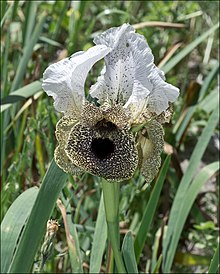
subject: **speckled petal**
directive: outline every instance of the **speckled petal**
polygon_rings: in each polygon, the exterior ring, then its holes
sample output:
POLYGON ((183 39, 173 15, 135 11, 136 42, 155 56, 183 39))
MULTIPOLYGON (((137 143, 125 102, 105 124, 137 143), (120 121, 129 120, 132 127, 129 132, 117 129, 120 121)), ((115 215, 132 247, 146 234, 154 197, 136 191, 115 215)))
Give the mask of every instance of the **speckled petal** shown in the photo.
MULTIPOLYGON (((88 172, 94 175, 102 177, 109 181, 115 181, 119 182, 128 179, 132 177, 137 167, 138 161, 138 154, 133 135, 127 130, 120 130, 116 127, 110 130, 106 127, 100 128, 90 128, 81 124, 77 124, 72 130, 69 137, 66 149, 65 150, 68 156, 75 165, 88 172), (108 144, 112 144, 113 149, 111 153, 107 154, 106 153, 106 157, 99 157, 97 156, 93 147, 94 142, 99 140, 101 144, 107 140, 108 144)), ((102 147, 99 149, 108 149, 108 147, 102 147)))
POLYGON ((164 135, 163 129, 160 123, 154 120, 153 119, 146 127, 146 132, 140 137, 139 142, 141 149, 141 156, 140 154, 142 164, 141 165, 141 171, 145 177, 147 182, 150 183, 156 176, 159 170, 159 168, 161 164, 161 160, 160 155, 163 150, 164 142, 163 134, 164 135))
POLYGON ((94 39, 94 41, 97 45, 102 44, 107 45, 113 49, 109 54, 105 56, 105 66, 102 71, 101 75, 98 79, 96 84, 91 87, 90 92, 91 96, 98 98, 101 104, 106 100, 113 104, 120 103, 124 105, 124 108, 135 109, 134 115, 137 116, 137 113, 142 114, 145 110, 147 108, 158 115, 167 109, 169 105, 169 102, 173 102, 177 99, 179 92, 178 88, 166 83, 164 73, 154 65, 154 58, 150 49, 145 39, 142 35, 136 33, 133 27, 128 24, 124 24, 120 27, 116 28, 111 28, 94 39))
POLYGON ((129 122, 128 124, 129 118, 129 116, 128 115, 123 108, 122 105, 119 104, 107 107, 106 108, 105 104, 101 106, 102 112, 104 115, 106 120, 110 121, 111 122, 116 125, 119 129, 129 128, 129 122))
POLYGON ((81 173, 82 171, 79 167, 75 166, 71 160, 68 157, 64 149, 67 143, 68 138, 71 130, 75 125, 78 121, 72 116, 63 116, 58 122, 56 126, 56 136, 59 144, 55 150, 54 157, 56 162, 58 166, 66 172, 71 174, 74 175, 81 173))
POLYGON ((88 73, 92 66, 99 60, 109 53, 111 49, 104 45, 99 45, 91 48, 85 52, 80 52, 73 54, 70 58, 66 58, 56 63, 49 66, 45 71, 43 77, 43 82, 42 86, 45 91, 48 95, 53 97, 54 101, 54 105, 57 111, 63 112, 66 114, 74 114, 79 116, 84 98, 84 84, 88 73))
POLYGON ((161 113, 161 114, 156 117, 156 119, 159 123, 163 124, 164 123, 169 123, 173 113, 173 106, 170 102, 169 104, 169 108, 165 111, 161 113))
POLYGON ((71 160, 68 157, 64 149, 64 147, 59 145, 55 150, 54 154, 54 158, 56 163, 63 171, 72 175, 78 175, 83 172, 83 170, 73 164, 71 160))
POLYGON ((95 126, 97 122, 102 120, 104 117, 101 108, 96 106, 92 103, 87 102, 89 101, 84 101, 86 102, 84 103, 81 115, 81 120, 80 118, 81 123, 89 127, 91 127, 95 126))
POLYGON ((91 103, 87 102, 85 102, 82 112, 80 122, 81 120, 81 123, 89 127, 94 127, 97 123, 98 122, 104 119, 114 124, 119 128, 122 129, 126 127, 128 128, 128 122, 129 118, 123 107, 119 104, 115 105, 111 105, 107 103, 102 104, 100 107, 98 107, 91 103))
POLYGON ((111 102, 125 104, 131 95, 141 100, 149 94, 149 90, 152 86, 146 76, 150 71, 153 64, 153 56, 143 36, 136 34, 134 28, 128 24, 125 24, 118 28, 111 28, 94 39, 94 43, 107 45, 113 49, 105 58, 105 67, 96 84, 90 89, 91 96, 98 98, 101 103, 107 99, 111 102))
POLYGON ((64 116, 57 122, 56 127, 56 132, 55 132, 57 140, 62 143, 62 142, 66 142, 68 138, 70 132, 72 128, 78 121, 74 116, 64 116))

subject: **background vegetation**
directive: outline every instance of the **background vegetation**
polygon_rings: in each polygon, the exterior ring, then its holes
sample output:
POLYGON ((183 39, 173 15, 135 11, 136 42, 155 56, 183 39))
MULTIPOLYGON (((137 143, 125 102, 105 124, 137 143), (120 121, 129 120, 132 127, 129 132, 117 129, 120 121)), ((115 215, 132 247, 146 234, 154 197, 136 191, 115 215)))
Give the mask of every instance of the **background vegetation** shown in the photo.
MULTIPOLYGON (((107 250, 106 243, 106 229, 101 192, 100 179, 88 174, 73 178, 60 171, 52 161, 56 140, 54 134, 56 123, 61 116, 54 111, 52 100, 41 89, 42 73, 49 64, 70 55, 75 51, 84 50, 93 45, 92 40, 95 35, 113 26, 118 26, 126 22, 134 24, 137 31, 145 36, 155 56, 155 63, 166 72, 167 81, 179 87, 181 92, 180 99, 175 103, 173 121, 165 126, 165 138, 166 142, 161 172, 151 185, 146 184, 143 177, 137 173, 134 178, 120 185, 120 225, 121 241, 126 234, 123 244, 123 255, 128 271, 135 272, 137 260, 139 273, 205 273, 209 268, 209 273, 216 273, 218 266, 217 248, 219 231, 218 180, 218 154, 219 150, 218 109, 219 98, 217 77, 219 68, 218 57, 218 38, 219 2, 211 1, 148 1, 1 1, 1 174, 2 178, 1 191, 2 249, 1 272, 16 272, 21 269, 34 272, 39 271, 40 264, 45 263, 43 271, 47 273, 95 272, 106 271, 107 250), (49 218, 56 219, 61 223, 59 229, 45 245, 46 222, 49 218), (58 195, 61 201, 54 208, 58 195), (167 21, 178 25, 166 25, 167 21), (52 160, 48 173, 45 175, 52 160)), ((86 83, 87 89, 93 83, 101 68, 99 63, 93 69, 86 83)))

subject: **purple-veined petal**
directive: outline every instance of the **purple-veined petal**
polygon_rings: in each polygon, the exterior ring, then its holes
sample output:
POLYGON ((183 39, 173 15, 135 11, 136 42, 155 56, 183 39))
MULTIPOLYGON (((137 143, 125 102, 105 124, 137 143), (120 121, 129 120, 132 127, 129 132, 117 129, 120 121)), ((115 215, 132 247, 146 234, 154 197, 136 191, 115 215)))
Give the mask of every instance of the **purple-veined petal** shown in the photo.
POLYGON ((82 104, 85 97, 84 90, 84 85, 89 71, 95 63, 101 59, 107 54, 109 53, 111 49, 104 45, 98 45, 91 48, 84 52, 83 51, 75 53, 71 56, 49 66, 45 71, 43 77, 43 82, 42 86, 45 91, 48 95, 53 97, 55 109, 66 114, 75 114, 79 115, 81 111, 82 104))

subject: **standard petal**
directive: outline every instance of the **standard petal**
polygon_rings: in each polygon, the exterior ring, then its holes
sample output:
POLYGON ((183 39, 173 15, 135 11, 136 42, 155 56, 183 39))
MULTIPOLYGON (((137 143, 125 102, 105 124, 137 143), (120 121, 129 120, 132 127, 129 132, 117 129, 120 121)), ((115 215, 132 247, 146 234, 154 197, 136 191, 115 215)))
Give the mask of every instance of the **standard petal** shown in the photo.
POLYGON ((128 24, 125 24, 117 28, 112 28, 106 31, 94 39, 95 44, 102 44, 107 45, 113 49, 109 54, 105 56, 105 66, 96 84, 91 87, 90 92, 91 96, 98 98, 101 104, 107 101, 114 103, 120 103, 124 105, 124 108, 136 109, 136 114, 138 113, 142 114, 145 109, 147 108, 158 115, 164 111, 169 107, 169 102, 174 102, 177 98, 179 93, 178 89, 169 84, 166 83, 164 74, 160 69, 155 66, 153 55, 145 39, 142 35, 136 33, 133 27, 128 24), (138 105, 140 108, 138 111, 138 105))
POLYGON ((172 85, 165 82, 155 70, 150 76, 151 81, 153 85, 153 88, 150 94, 148 102, 148 107, 151 112, 154 112, 158 115, 167 110, 169 106, 169 102, 173 103, 174 102, 176 101, 179 95, 179 89, 172 85))
POLYGON ((128 24, 125 24, 118 28, 111 28, 93 40, 97 44, 102 44, 107 45, 113 49, 105 58, 105 68, 95 85, 90 89, 91 96, 98 98, 100 103, 102 103, 106 100, 112 101, 112 102, 125 104, 127 102, 127 106, 134 101, 141 101, 149 95, 152 85, 146 76, 151 73, 153 66, 153 56, 149 47, 143 36, 136 34, 134 28, 128 24), (129 97, 130 101, 128 102, 129 97))
POLYGON ((54 98, 54 105, 57 111, 63 112, 66 114, 74 114, 79 116, 84 98, 85 98, 84 91, 84 86, 87 75, 92 66, 99 60, 109 53, 111 49, 104 45, 99 45, 93 47, 89 49, 85 52, 80 52, 73 54, 70 58, 66 58, 56 63, 49 66, 45 71, 43 77, 43 82, 42 86, 46 93, 54 98))

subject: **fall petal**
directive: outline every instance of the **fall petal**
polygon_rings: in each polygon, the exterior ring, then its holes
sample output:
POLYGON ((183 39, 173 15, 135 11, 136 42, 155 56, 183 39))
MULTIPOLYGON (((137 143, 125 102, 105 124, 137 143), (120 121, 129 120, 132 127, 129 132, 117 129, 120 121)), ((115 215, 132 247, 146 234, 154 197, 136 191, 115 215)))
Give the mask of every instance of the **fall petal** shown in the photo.
POLYGON ((72 116, 63 116, 58 122, 56 126, 56 136, 59 144, 55 150, 54 157, 55 161, 60 168, 64 170, 64 171, 73 175, 79 174, 82 170, 73 164, 71 160, 68 157, 65 151, 65 149, 69 135, 69 134, 71 130, 78 121, 72 116))
POLYGON ((100 46, 95 46, 89 49, 85 52, 80 52, 73 54, 70 58, 66 58, 56 63, 49 66, 45 71, 43 77, 43 82, 42 86, 45 91, 48 95, 53 97, 56 110, 62 112, 66 114, 75 114, 79 115, 81 111, 81 107, 85 97, 84 92, 84 86, 87 75, 92 66, 99 60, 109 53, 110 50, 111 49, 103 45, 98 45, 100 46))
POLYGON ((145 177, 147 182, 149 182, 149 183, 154 179, 158 172, 161 164, 161 160, 160 155, 163 150, 164 142, 163 136, 164 134, 163 129, 160 123, 154 120, 153 121, 149 123, 146 127, 146 131, 145 136, 141 136, 139 143, 140 143, 141 150, 142 154, 141 156, 142 160, 141 171, 145 177))

